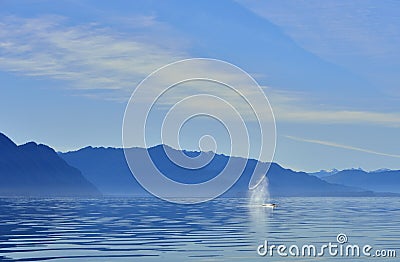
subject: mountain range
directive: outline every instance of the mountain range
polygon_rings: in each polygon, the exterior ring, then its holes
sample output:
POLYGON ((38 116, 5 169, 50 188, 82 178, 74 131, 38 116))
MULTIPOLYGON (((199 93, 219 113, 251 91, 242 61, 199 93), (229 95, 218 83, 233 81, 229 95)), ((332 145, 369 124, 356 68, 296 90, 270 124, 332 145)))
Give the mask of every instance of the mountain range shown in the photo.
MULTIPOLYGON (((120 148, 86 147, 79 150, 63 153, 57 153, 50 147, 31 142, 18 146, 7 137, 0 133, 0 196, 75 196, 151 196, 148 192, 138 183, 132 174, 125 159, 124 150, 120 148)), ((368 196, 395 195, 390 193, 400 193, 400 171, 382 170, 371 172, 356 169, 340 171, 336 170, 313 173, 299 172, 284 168, 276 163, 271 163, 266 175, 269 182, 269 191, 272 196, 368 196)), ((219 174, 230 160, 233 165, 246 165, 241 175, 237 182, 222 196, 231 197, 248 197, 248 185, 254 169, 257 164, 267 165, 256 160, 215 154, 210 163, 200 169, 193 169, 181 167, 172 162, 168 156, 184 154, 190 157, 198 156, 200 152, 180 151, 164 145, 159 145, 147 149, 143 148, 133 148, 127 149, 135 155, 134 161, 139 163, 149 154, 156 167, 167 177, 178 182, 190 184, 208 181, 219 174)))
POLYGON ((359 169, 350 169, 348 170, 343 170, 329 176, 322 177, 322 179, 330 183, 334 183, 341 184, 348 186, 355 186, 370 190, 377 192, 387 192, 400 193, 400 170, 385 170, 385 169, 369 172, 359 169))
POLYGON ((50 147, 31 142, 18 146, 2 133, 0 133, 0 195, 7 196, 98 196, 100 193, 95 186, 86 179, 78 169, 69 165, 50 147))
MULTIPOLYGON (((69 164, 75 166, 81 170, 89 180, 98 187, 100 191, 107 195, 139 195, 143 196, 147 194, 133 177, 125 160, 123 149, 87 147, 76 151, 60 154, 69 164)), ((174 164, 168 157, 165 151, 169 151, 168 155, 179 153, 179 151, 169 147, 160 145, 148 149, 148 151, 158 169, 169 178, 184 183, 200 183, 208 180, 219 174, 229 160, 233 161, 233 164, 246 161, 246 165, 242 175, 232 188, 225 193, 225 196, 235 196, 242 197, 248 195, 248 186, 252 173, 257 161, 253 159, 248 160, 237 157, 230 157, 223 155, 216 154, 211 162, 206 166, 202 168, 193 170, 180 167, 174 164)), ((359 188, 340 185, 327 182, 317 177, 308 174, 304 172, 296 172, 292 170, 283 168, 276 163, 272 163, 267 174, 270 192, 274 196, 361 196, 374 195, 373 192, 359 188)), ((147 154, 146 149, 140 148, 132 148, 135 152, 137 156, 137 161, 140 163, 142 154, 147 154)), ((185 152, 186 155, 196 156, 199 152, 185 152)))
MULTIPOLYGON (((60 154, 68 163, 80 169, 87 178, 91 182, 98 187, 100 191, 107 195, 147 195, 146 191, 143 189, 133 177, 125 160, 123 149, 98 147, 100 148, 87 147, 77 151, 60 154)), ((328 196, 351 195, 372 195, 373 193, 362 189, 333 184, 327 182, 303 172, 296 172, 289 169, 285 169, 273 162, 267 175, 269 182, 271 194, 277 196, 328 196)), ((182 183, 200 183, 208 180, 219 174, 229 160, 233 161, 233 165, 246 160, 242 158, 234 158, 223 155, 216 154, 211 162, 205 167, 198 169, 187 169, 176 165, 170 161, 165 151, 169 151, 168 155, 175 154, 180 152, 170 147, 160 145, 147 149, 158 169, 169 178, 182 183)), ((232 188, 225 193, 225 196, 246 196, 248 193, 248 186, 252 172, 257 162, 256 160, 249 159, 241 176, 232 188)), ((141 162, 140 158, 147 154, 146 149, 140 148, 132 148, 137 157, 137 163, 141 162)), ((195 156, 199 152, 185 152, 189 155, 195 156)))

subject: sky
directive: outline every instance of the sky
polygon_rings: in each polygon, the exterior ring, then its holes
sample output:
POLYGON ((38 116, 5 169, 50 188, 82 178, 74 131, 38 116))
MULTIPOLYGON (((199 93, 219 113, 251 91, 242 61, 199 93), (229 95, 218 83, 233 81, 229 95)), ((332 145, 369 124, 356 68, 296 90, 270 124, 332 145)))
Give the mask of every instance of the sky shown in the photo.
MULTIPOLYGON (((121 147, 123 117, 128 100, 138 84, 152 72, 165 65, 179 60, 199 57, 224 60, 237 66, 247 72, 258 82, 270 103, 276 120, 276 152, 273 160, 285 167, 305 171, 353 168, 372 170, 383 168, 400 169, 400 47, 400 3, 396 1, 371 1, 367 0, 345 1, 277 1, 144 1, 78 1, 0 0, 0 131, 19 144, 33 141, 46 144, 60 151, 75 150, 89 145, 121 147)), ((182 129, 182 148, 197 149, 199 137, 215 130, 218 140, 228 137, 226 132, 217 124, 200 120, 182 129)), ((229 153, 229 142, 222 141, 216 152, 229 153)), ((148 131, 154 138, 149 144, 157 144, 157 129, 148 131)), ((198 89, 187 87, 179 95, 183 97, 198 89)), ((253 144, 258 144, 259 135, 249 136, 253 144)), ((226 92, 220 95, 230 97, 226 92)))

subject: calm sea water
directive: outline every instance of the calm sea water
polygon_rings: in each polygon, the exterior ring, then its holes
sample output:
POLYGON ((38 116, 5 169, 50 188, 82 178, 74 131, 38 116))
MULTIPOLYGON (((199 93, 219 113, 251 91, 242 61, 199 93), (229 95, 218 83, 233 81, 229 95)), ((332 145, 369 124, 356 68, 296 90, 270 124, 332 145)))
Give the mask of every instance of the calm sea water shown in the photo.
POLYGON ((312 260, 319 261, 345 259, 349 261, 366 261, 366 257, 354 258, 332 257, 328 255, 319 258, 301 257, 281 257, 277 255, 261 257, 256 253, 257 246, 267 241, 272 244, 297 245, 308 244, 321 245, 330 242, 336 243, 336 236, 340 233, 347 234, 348 243, 362 245, 369 244, 375 249, 392 249, 397 251, 397 258, 370 258, 376 261, 397 261, 400 256, 400 198, 279 198, 274 200, 279 206, 274 210, 251 206, 246 199, 218 199, 207 203, 192 205, 176 205, 156 199, 114 198, 92 199, 10 199, 0 199, 0 261, 205 261, 308 261, 312 260))

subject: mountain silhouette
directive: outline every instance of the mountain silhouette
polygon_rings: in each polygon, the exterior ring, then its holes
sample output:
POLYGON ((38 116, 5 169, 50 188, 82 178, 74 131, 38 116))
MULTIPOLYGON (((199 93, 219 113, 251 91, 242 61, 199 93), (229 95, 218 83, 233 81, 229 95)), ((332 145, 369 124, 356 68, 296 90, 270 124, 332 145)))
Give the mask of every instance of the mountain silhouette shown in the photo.
POLYGON ((45 145, 38 144, 31 142, 18 146, 6 136, 0 132, 0 195, 5 196, 71 196, 94 195, 99 195, 100 193, 93 184, 86 180, 79 170, 69 165, 51 148, 45 145))
MULTIPOLYGON (((135 195, 146 196, 148 194, 133 177, 126 162, 123 149, 117 148, 99 148, 87 147, 77 151, 62 153, 61 156, 70 164, 80 169, 83 175, 106 195, 135 195)), ((167 154, 175 156, 183 153, 168 146, 159 145, 148 149, 140 148, 131 148, 131 149, 139 166, 148 152, 156 166, 166 177, 179 182, 188 184, 205 182, 211 179, 217 175, 222 171, 229 160, 235 165, 245 164, 245 168, 241 176, 235 184, 223 195, 229 197, 243 197, 248 195, 248 185, 254 169, 258 161, 253 159, 247 159, 216 154, 210 163, 203 167, 198 169, 190 169, 178 166, 168 158, 167 154)), ((292 170, 283 168, 276 163, 272 163, 267 174, 269 181, 270 189, 272 196, 344 196, 373 195, 372 192, 358 188, 328 183, 316 177, 303 172, 296 172, 292 170)), ((182 151, 185 155, 193 157, 198 156, 200 152, 182 151)))
POLYGON ((330 176, 322 178, 328 182, 340 184, 348 186, 355 186, 360 187, 378 192, 387 192, 400 193, 400 170, 379 170, 371 172, 367 172, 363 170, 357 169, 352 169, 348 170, 344 170, 330 176))
MULTIPOLYGON (((149 196, 148 192, 139 184, 131 173, 125 158, 124 150, 120 148, 87 147, 76 151, 58 154, 50 147, 32 142, 18 146, 6 136, 0 132, 0 195, 5 196, 97 196, 102 194, 107 195, 130 196, 149 196)), ((302 172, 286 169, 275 163, 271 163, 270 168, 266 175, 269 181, 269 188, 272 196, 372 196, 377 195, 372 191, 399 193, 400 171, 383 170, 372 172, 366 172, 362 170, 353 170, 335 171, 332 175, 321 178, 302 172)), ((175 160, 184 155, 193 158, 184 163, 188 166, 199 161, 200 152, 190 151, 180 151, 164 145, 147 148, 131 148, 127 150, 135 156, 134 161, 139 164, 149 155, 157 169, 168 178, 181 183, 194 184, 205 182, 217 176, 229 162, 234 166, 244 166, 242 174, 236 182, 223 196, 230 197, 248 197, 248 186, 256 165, 269 165, 254 160, 215 154, 210 162, 203 167, 195 169, 180 166, 170 160, 171 155, 175 160)), ((212 152, 201 152, 206 156, 212 152)))

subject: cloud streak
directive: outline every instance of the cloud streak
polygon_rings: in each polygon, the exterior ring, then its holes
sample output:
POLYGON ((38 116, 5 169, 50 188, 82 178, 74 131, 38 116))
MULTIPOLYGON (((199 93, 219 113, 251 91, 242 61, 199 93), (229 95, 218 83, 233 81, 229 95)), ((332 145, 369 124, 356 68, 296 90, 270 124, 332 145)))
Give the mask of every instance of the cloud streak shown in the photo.
POLYGON ((296 92, 280 90, 275 88, 267 87, 263 87, 264 91, 269 99, 273 108, 277 121, 297 123, 312 123, 335 124, 369 124, 386 126, 391 127, 400 127, 400 113, 394 112, 378 112, 362 110, 351 110, 331 109, 327 106, 323 109, 317 107, 312 104, 319 104, 314 100, 311 104, 307 97, 307 93, 296 92))
MULTIPOLYGON (((185 42, 175 38, 177 34, 173 34, 173 40, 168 38, 168 26, 157 21, 156 16, 131 18, 127 23, 134 24, 132 32, 126 33, 112 30, 101 25, 92 23, 72 25, 67 18, 58 16, 48 16, 36 18, 21 18, 13 16, 0 18, 0 69, 22 75, 63 81, 62 87, 75 90, 73 95, 81 95, 86 97, 122 101, 126 101, 138 83, 150 73, 162 66, 180 59, 189 57, 180 43, 185 42), (157 34, 158 28, 162 28, 163 34, 157 34)), ((312 123, 364 123, 400 127, 400 114, 395 113, 343 110, 321 110, 313 107, 303 98, 307 95, 290 92, 268 87, 263 88, 273 107, 277 121, 312 123)), ((195 92, 203 92, 208 90, 193 87, 176 93, 172 100, 166 100, 164 105, 168 106, 178 98, 187 96, 195 92)), ((237 104, 241 104, 240 100, 230 93, 223 90, 217 94, 237 104)), ((235 75, 225 75, 221 72, 225 78, 234 79, 235 75)), ((209 67, 203 70, 211 70, 209 67)), ((176 76, 167 76, 173 78, 176 76)))
POLYGON ((396 158, 400 158, 400 155, 390 154, 385 153, 367 149, 352 146, 340 144, 332 142, 319 140, 311 139, 300 138, 292 136, 285 136, 285 137, 295 141, 317 144, 327 146, 344 149, 355 151, 383 156, 396 158))
POLYGON ((288 1, 284 0, 263 2, 250 0, 240 0, 241 3, 260 16, 272 21, 283 28, 283 30, 302 46, 307 49, 322 56, 332 59, 337 56, 348 56, 350 55, 385 58, 399 57, 398 47, 400 40, 400 33, 397 29, 400 24, 396 11, 400 6, 398 2, 394 1, 389 1, 384 4, 379 4, 375 1, 371 0, 341 1, 288 1))
POLYGON ((284 121, 297 122, 319 123, 340 124, 375 124, 392 127, 400 127, 400 114, 395 113, 362 111, 340 110, 332 111, 324 110, 320 110, 322 111, 293 106, 292 108, 284 107, 277 107, 275 112, 278 120, 284 121))
MULTIPOLYGON (((127 33, 116 32, 97 24, 69 25, 67 18, 56 16, 48 16, 37 18, 30 18, 6 17, 0 20, 0 69, 28 76, 43 77, 70 82, 70 87, 82 90, 110 90, 109 94, 118 94, 131 92, 138 82, 150 73, 159 67, 186 56, 184 52, 171 47, 159 45, 155 35, 151 40, 140 34, 141 27, 155 27, 160 26, 153 17, 145 19, 142 17, 136 21, 136 27, 140 28, 137 34, 133 32, 127 33)), ((163 44, 168 41, 158 41, 163 44)))

